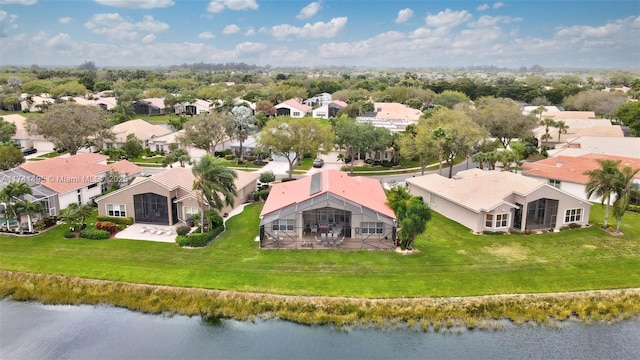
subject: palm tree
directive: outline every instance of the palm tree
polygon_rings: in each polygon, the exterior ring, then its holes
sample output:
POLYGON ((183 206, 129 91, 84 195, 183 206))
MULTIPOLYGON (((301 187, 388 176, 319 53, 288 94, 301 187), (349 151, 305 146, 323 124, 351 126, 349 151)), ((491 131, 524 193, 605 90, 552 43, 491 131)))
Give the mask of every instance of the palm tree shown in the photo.
MULTIPOLYGON (((21 202, 24 195, 28 195, 32 194, 32 189, 27 183, 23 182, 11 182, 0 190, 0 199, 5 203, 7 211, 6 212, 5 217, 7 229, 9 229, 9 224, 10 216, 13 215, 13 218, 19 223, 18 215, 17 206, 21 202)), ((18 224, 20 228, 20 231, 22 231, 22 227, 18 224)))
POLYGON ((397 218, 399 222, 404 218, 407 206, 408 207, 412 195, 409 193, 407 185, 397 185, 392 188, 385 191, 387 198, 386 204, 393 210, 397 218))
MULTIPOLYGON (((210 154, 207 154, 193 164, 192 171, 195 178, 193 185, 193 190, 199 193, 198 199, 200 211, 200 218, 204 220, 204 210, 205 206, 219 210, 221 210, 225 205, 234 206, 234 198, 237 193, 236 186, 234 181, 237 177, 235 171, 224 166, 210 154)), ((203 232, 203 226, 201 226, 201 232, 203 232)))
POLYGON ((27 214, 28 228, 29 232, 32 233, 34 232, 32 218, 34 215, 43 213, 43 207, 41 202, 32 202, 28 200, 24 200, 21 205, 22 209, 22 213, 27 214))
POLYGON ((557 121, 556 123, 555 121, 555 126, 558 130, 558 142, 560 142, 560 139, 561 133, 565 133, 566 134, 569 127, 570 126, 566 125, 564 121, 557 121))
POLYGON ((585 188, 586 195, 588 200, 594 194, 601 197, 601 204, 604 204, 606 199, 606 207, 603 227, 608 228, 608 221, 610 201, 611 196, 619 187, 620 172, 618 167, 621 161, 603 160, 598 158, 598 162, 601 168, 584 172, 584 175, 589 175, 589 180, 585 188))
POLYGON ((255 115, 254 117, 253 112, 250 108, 243 106, 234 106, 230 113, 230 120, 227 126, 227 134, 233 138, 236 138, 240 144, 239 154, 241 164, 244 160, 244 156, 242 147, 243 143, 251 133, 257 129, 255 115))
POLYGON ((93 207, 87 204, 81 204, 83 205, 78 205, 77 210, 77 215, 79 216, 81 225, 84 225, 85 223, 86 218, 91 216, 93 212, 93 207))
POLYGON ((549 118, 545 118, 540 121, 540 125, 546 126, 545 127, 545 133, 542 137, 545 143, 546 144, 551 137, 549 133, 549 127, 555 127, 556 125, 555 121, 553 119, 549 118))
POLYGON ((451 141, 451 135, 447 133, 446 129, 440 127, 436 129, 431 133, 431 138, 437 142, 438 146, 439 168, 439 174, 441 175, 443 157, 444 153, 444 147, 447 142, 451 141))
POLYGON ((616 219, 616 232, 619 233, 621 224, 622 217, 627 210, 630 200, 630 195, 633 189, 633 187, 638 185, 633 183, 634 177, 640 172, 640 168, 633 169, 629 166, 625 166, 620 172, 618 187, 616 191, 617 197, 613 205, 613 214, 616 219))
POLYGON ((72 231, 78 227, 78 224, 81 218, 79 214, 79 204, 73 203, 66 208, 60 211, 60 219, 71 227, 72 231))

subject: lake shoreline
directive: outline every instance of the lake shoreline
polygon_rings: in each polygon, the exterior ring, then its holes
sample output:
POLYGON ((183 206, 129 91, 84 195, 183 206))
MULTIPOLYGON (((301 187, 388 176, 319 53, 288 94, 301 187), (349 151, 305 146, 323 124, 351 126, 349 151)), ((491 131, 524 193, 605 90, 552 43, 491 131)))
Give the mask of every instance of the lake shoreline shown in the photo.
POLYGON ((45 304, 68 305, 108 305, 150 314, 175 314, 213 318, 224 318, 247 321, 275 318, 304 325, 360 326, 382 328, 404 324, 411 328, 427 331, 437 331, 455 328, 478 329, 498 329, 505 320, 517 324, 531 323, 549 325, 559 321, 575 320, 586 323, 595 322, 616 322, 640 316, 640 289, 598 290, 562 293, 493 295, 447 298, 404 298, 372 299, 362 298, 260 294, 195 288, 188 288, 120 282, 54 275, 7 271, 0 271, 0 298, 21 301, 37 301, 45 304))

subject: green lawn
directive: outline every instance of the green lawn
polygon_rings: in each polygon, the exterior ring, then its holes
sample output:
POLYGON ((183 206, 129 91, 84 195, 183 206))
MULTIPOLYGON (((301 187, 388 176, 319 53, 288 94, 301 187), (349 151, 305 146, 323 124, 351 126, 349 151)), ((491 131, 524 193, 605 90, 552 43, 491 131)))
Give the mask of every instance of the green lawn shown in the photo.
MULTIPOLYGON (((256 242, 261 204, 247 206, 244 213, 228 220, 228 231, 212 245, 203 249, 182 249, 173 244, 126 240, 103 240, 63 239, 64 225, 37 237, 23 238, 0 236, 0 269, 65 275, 140 283, 285 294, 369 297, 445 297, 508 293, 531 293, 640 287, 640 213, 626 213, 623 224, 624 236, 612 236, 595 226, 585 229, 529 236, 511 235, 491 236, 471 234, 467 229, 434 213, 427 230, 415 243, 417 253, 406 255, 391 251, 281 250, 259 250, 256 242)), ((592 223, 601 222, 603 211, 598 203, 592 209, 592 223)))

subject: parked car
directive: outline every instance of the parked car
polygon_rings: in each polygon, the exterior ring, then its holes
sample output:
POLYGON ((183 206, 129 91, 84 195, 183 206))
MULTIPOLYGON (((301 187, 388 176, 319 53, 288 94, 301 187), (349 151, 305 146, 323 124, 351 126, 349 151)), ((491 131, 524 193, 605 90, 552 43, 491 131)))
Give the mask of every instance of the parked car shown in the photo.
POLYGON ((23 148, 22 151, 23 155, 29 155, 37 153, 37 149, 31 147, 29 148, 23 148))
POLYGON ((316 158, 313 162, 313 167, 317 168, 321 168, 324 164, 324 160, 319 158, 316 158))

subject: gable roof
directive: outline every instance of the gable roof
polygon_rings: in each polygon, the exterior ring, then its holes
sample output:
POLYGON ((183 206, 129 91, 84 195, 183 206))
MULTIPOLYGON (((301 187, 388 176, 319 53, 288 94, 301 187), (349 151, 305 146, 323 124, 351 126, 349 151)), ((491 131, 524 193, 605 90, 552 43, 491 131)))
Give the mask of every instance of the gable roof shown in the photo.
POLYGON ((350 201, 394 219, 396 214, 386 205, 386 195, 383 188, 378 180, 360 176, 352 177, 345 173, 338 170, 327 169, 298 180, 274 184, 262 210, 261 216, 277 211, 285 207, 325 194, 329 193, 350 201))
POLYGON ((580 136, 573 139, 563 147, 556 146, 556 149, 548 150, 549 156, 558 155, 579 156, 591 153, 598 154, 604 154, 616 156, 640 158, 640 137, 609 137, 597 135, 598 136, 580 136))
POLYGON ((121 160, 116 162, 109 165, 112 170, 117 172, 121 174, 124 174, 128 176, 141 173, 143 168, 127 160, 121 160))
POLYGON ((59 157, 38 161, 28 162, 21 165, 19 167, 43 179, 42 185, 60 194, 75 190, 100 181, 100 175, 110 170, 108 166, 89 161, 92 157, 88 157, 75 155, 68 157, 59 157))
POLYGON ((312 110, 312 107, 304 104, 299 103, 299 102, 294 99, 290 99, 286 101, 275 106, 276 109, 284 107, 293 108, 301 111, 306 113, 312 110))
POLYGON ((504 171, 485 171, 478 169, 471 169, 459 172, 454 178, 447 178, 436 174, 432 174, 406 179, 407 183, 423 189, 456 203, 477 213, 484 211, 490 211, 498 206, 507 203, 505 199, 514 193, 524 196, 542 187, 547 186, 543 181, 504 171))
POLYGON ((113 126, 112 131, 115 136, 115 142, 126 142, 126 139, 129 134, 133 134, 140 140, 147 140, 151 138, 166 135, 174 131, 160 125, 154 125, 143 119, 134 119, 113 126))
POLYGON ((418 121, 423 114, 419 109, 414 109, 406 105, 398 103, 375 102, 374 107, 375 117, 379 119, 395 120, 418 121))
POLYGON ((10 114, 6 115, 1 115, 0 117, 5 121, 14 124, 16 128, 16 133, 10 138, 20 140, 27 139, 38 140, 45 139, 41 136, 36 134, 29 134, 25 117, 19 114, 10 114))
MULTIPOLYGON (((640 158, 632 158, 608 155, 600 154, 588 154, 576 157, 566 156, 561 155, 553 158, 548 158, 532 163, 524 163, 522 174, 526 176, 565 181, 580 184, 587 184, 589 180, 589 176, 583 173, 587 171, 599 168, 597 159, 621 161, 621 166, 630 166, 634 169, 640 167, 640 158)), ((634 177, 640 180, 640 173, 634 177)))

